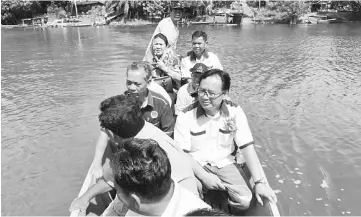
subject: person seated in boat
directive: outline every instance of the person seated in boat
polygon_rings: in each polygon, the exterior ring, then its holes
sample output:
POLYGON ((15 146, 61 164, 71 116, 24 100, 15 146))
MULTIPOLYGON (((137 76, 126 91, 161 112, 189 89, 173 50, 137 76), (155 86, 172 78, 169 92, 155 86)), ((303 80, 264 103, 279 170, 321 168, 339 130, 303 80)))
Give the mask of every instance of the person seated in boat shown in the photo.
POLYGON ((151 78, 151 70, 150 65, 146 62, 142 61, 140 62, 135 62, 128 66, 126 73, 126 81, 127 91, 124 93, 134 95, 138 98, 145 120, 153 124, 166 133, 171 137, 173 136, 174 120, 174 116, 170 105, 164 96, 155 91, 153 91, 156 84, 151 78))
POLYGON ((124 208, 122 208, 121 213, 125 213, 125 216, 182 216, 195 209, 206 208, 211 207, 194 194, 181 186, 171 178, 171 173, 174 168, 171 166, 170 161, 165 150, 154 140, 150 139, 128 139, 123 144, 121 148, 112 156, 111 166, 114 176, 114 184, 117 194, 117 200, 119 200, 124 204, 124 208))
POLYGON ((167 91, 173 100, 173 104, 175 102, 176 92, 180 87, 181 82, 180 65, 180 61, 178 57, 175 53, 169 46, 168 40, 167 40, 166 36, 161 33, 157 33, 153 39, 153 43, 151 48, 152 54, 147 60, 153 67, 152 74, 153 78, 168 76, 172 77, 171 78, 171 82, 170 86, 174 86, 167 91))
POLYGON ((191 82, 183 85, 179 90, 177 94, 177 98, 175 108, 175 114, 177 115, 181 112, 186 108, 197 101, 197 91, 199 84, 199 79, 202 74, 207 71, 208 71, 208 67, 205 64, 201 63, 196 63, 190 70, 192 74, 191 75, 191 82))
POLYGON ((179 35, 179 30, 177 26, 178 21, 180 20, 181 16, 180 4, 178 2, 174 7, 170 7, 171 12, 170 13, 170 17, 165 18, 160 21, 157 26, 147 47, 145 55, 143 59, 145 61, 148 59, 152 58, 152 51, 151 49, 153 41, 154 36, 158 34, 158 33, 162 33, 167 38, 170 49, 176 51, 176 46, 179 35))
MULTIPOLYGON (((142 113, 146 121, 156 126, 167 134, 171 137, 173 136, 173 130, 175 121, 174 119, 173 112, 167 101, 161 95, 154 91, 150 90, 151 78, 151 70, 148 62, 135 62, 128 66, 126 75, 127 77, 126 83, 127 89, 126 94, 134 95, 138 98, 142 113)), ((101 163, 108 138, 107 134, 102 130, 101 131, 96 145, 96 149, 91 169, 91 173, 97 178, 102 177, 102 167, 101 163)), ((158 84, 153 84, 154 87, 158 84)))
POLYGON ((209 69, 219 69, 223 70, 223 68, 217 56, 213 53, 207 50, 207 46, 208 42, 207 35, 205 32, 201 31, 195 31, 192 35, 192 51, 188 52, 186 57, 182 58, 181 63, 181 69, 182 85, 191 81, 191 73, 190 69, 193 68, 196 63, 202 63, 206 65, 209 69))
POLYGON ((241 107, 230 101, 224 99, 228 94, 231 83, 229 74, 219 69, 211 69, 200 76, 200 84, 198 90, 198 102, 190 106, 185 113, 179 113, 175 127, 174 138, 180 145, 183 150, 191 155, 194 160, 192 162, 195 175, 199 180, 198 185, 201 196, 203 188, 207 189, 227 191, 229 198, 228 203, 241 209, 245 209, 249 207, 252 197, 252 193, 239 171, 241 168, 239 164, 236 164, 234 153, 236 148, 241 149, 245 160, 255 183, 255 194, 259 203, 263 204, 261 196, 268 198, 270 201, 275 203, 277 199, 275 194, 271 188, 265 183, 265 177, 262 177, 262 169, 254 147, 254 140, 247 121, 247 118, 241 107))
MULTIPOLYGON (((134 138, 143 139, 154 139, 164 149, 168 156, 171 165, 173 169, 171 173, 172 179, 180 185, 196 195, 198 194, 196 181, 189 158, 179 147, 177 143, 161 130, 153 125, 145 121, 143 113, 139 105, 137 98, 132 95, 120 95, 104 100, 101 104, 101 111, 99 119, 102 131, 106 136, 103 141, 108 147, 104 152, 103 178, 97 180, 96 184, 89 188, 86 193, 73 201, 68 211, 78 210, 85 211, 89 204, 89 201, 97 195, 110 191, 114 188, 114 177, 109 163, 109 159, 116 151, 121 143, 126 139, 134 138), (106 142, 109 137, 109 143, 106 142)), ((114 200, 106 211, 107 215, 119 215, 123 205, 119 200, 114 200)))
MULTIPOLYGON (((183 85, 179 90, 177 94, 177 98, 175 108, 175 113, 176 115, 183 111, 189 106, 194 103, 198 101, 197 90, 199 86, 199 79, 202 74, 209 70, 209 69, 205 64, 201 63, 196 63, 194 67, 190 69, 191 73, 191 82, 183 85)), ((229 96, 227 94, 225 97, 226 100, 230 100, 229 96)))
POLYGON ((228 216, 230 215, 222 211, 217 209, 201 208, 202 209, 197 209, 190 212, 185 215, 186 216, 228 216))

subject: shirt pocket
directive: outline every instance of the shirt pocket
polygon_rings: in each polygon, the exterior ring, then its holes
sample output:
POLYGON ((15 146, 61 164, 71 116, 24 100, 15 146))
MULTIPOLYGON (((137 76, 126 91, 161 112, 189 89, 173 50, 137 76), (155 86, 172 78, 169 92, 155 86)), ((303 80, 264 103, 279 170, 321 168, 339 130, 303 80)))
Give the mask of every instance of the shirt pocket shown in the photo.
POLYGON ((222 147, 230 147, 233 142, 234 136, 234 132, 229 130, 221 129, 219 129, 218 138, 218 144, 222 147))
POLYGON ((208 142, 207 141, 206 130, 200 130, 196 129, 198 130, 192 130, 190 131, 191 137, 191 150, 192 152, 202 150, 200 149, 204 146, 202 145, 208 142))

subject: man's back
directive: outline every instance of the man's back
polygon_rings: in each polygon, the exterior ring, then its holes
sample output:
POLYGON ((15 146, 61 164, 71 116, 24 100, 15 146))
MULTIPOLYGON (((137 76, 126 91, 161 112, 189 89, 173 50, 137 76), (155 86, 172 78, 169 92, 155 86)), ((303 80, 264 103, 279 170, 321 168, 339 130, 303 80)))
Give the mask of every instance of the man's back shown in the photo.
POLYGON ((198 194, 198 192, 196 184, 196 180, 193 173, 192 167, 188 159, 188 157, 180 148, 178 144, 166 134, 162 131, 153 125, 146 122, 143 128, 135 137, 141 139, 153 139, 158 142, 158 143, 166 152, 170 161, 172 169, 172 178, 179 183, 179 184, 193 193, 198 194))

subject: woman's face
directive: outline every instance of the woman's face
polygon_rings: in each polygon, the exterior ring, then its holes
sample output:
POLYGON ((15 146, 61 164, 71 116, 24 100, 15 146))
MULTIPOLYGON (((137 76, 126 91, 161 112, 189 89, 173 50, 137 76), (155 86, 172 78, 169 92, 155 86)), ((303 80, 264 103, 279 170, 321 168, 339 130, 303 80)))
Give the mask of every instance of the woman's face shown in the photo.
POLYGON ((154 55, 158 55, 159 56, 163 55, 164 50, 166 47, 165 41, 163 39, 159 38, 155 38, 153 41, 153 51, 154 55))

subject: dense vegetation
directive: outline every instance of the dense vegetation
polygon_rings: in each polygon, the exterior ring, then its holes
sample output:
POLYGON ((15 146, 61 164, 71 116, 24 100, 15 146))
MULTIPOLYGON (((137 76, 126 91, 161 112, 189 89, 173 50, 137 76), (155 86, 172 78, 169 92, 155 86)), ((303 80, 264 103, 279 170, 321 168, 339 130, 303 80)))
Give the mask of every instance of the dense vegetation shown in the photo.
MULTIPOLYGON (((110 16, 120 14, 124 14, 125 20, 134 18, 141 19, 159 19, 165 16, 169 13, 169 9, 172 4, 181 4, 181 6, 191 7, 195 8, 205 15, 213 9, 220 8, 231 8, 240 3, 237 1, 214 1, 206 0, 184 1, 172 1, 168 0, 164 1, 158 0, 145 1, 127 0, 119 0, 115 1, 103 0, 104 5, 101 9, 97 8, 90 11, 95 11, 98 14, 110 16), (104 13, 98 12, 102 10, 105 12, 104 13)), ((73 6, 73 1, 50 1, 13 0, 9 1, 2 1, 1 14, 2 15, 1 22, 3 24, 17 24, 21 19, 39 16, 45 14, 54 14, 59 18, 69 16, 73 6)), ((268 2, 262 1, 247 1, 247 6, 251 7, 256 14, 259 7, 266 9, 267 13, 263 16, 283 17, 291 15, 301 15, 310 11, 310 3, 306 3, 306 1, 272 1, 268 2)), ((356 12, 361 12, 361 1, 331 1, 331 9, 338 9, 342 8, 356 12)))

